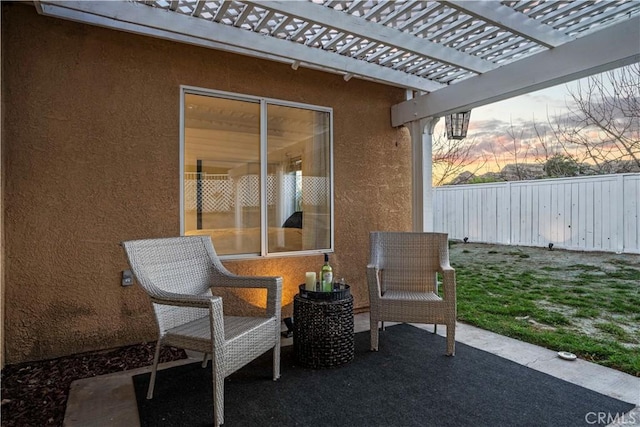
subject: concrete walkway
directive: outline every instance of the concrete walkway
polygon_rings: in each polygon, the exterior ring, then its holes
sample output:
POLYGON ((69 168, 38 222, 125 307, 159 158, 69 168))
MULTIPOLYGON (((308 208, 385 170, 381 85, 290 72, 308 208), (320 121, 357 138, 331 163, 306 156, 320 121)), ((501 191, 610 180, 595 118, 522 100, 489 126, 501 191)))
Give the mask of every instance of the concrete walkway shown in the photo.
MULTIPOLYGON (((640 426, 640 378, 582 360, 566 361, 559 358, 557 352, 489 332, 458 322, 456 332, 456 341, 487 351, 531 368, 623 401, 636 405, 635 409, 621 418, 616 419, 616 414, 585 414, 585 424, 603 425, 602 420, 606 420, 610 426, 640 426)), ((96 427, 119 426, 138 427, 139 423, 136 401, 131 376, 150 371, 149 367, 80 380, 72 382, 64 420, 64 427, 96 427)), ((362 313, 355 316, 355 331, 360 332, 369 330, 369 313, 362 313)), ((202 360, 199 357, 164 364, 161 369, 202 360)), ((292 338, 282 338, 282 345, 292 345, 292 338)), ((416 325, 416 326, 433 331, 433 325, 416 325)), ((437 332, 443 336, 446 328, 440 325, 437 332)))

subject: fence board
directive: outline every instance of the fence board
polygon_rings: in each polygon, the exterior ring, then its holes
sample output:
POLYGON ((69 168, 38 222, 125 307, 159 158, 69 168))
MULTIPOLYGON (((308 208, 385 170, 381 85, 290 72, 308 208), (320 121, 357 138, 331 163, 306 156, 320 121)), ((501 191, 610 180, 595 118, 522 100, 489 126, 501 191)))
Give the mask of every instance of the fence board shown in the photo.
POLYGON ((451 238, 461 240, 466 237, 475 242, 510 244, 528 246, 546 246, 552 242, 555 247, 575 250, 640 253, 640 173, 541 180, 439 187, 434 189, 434 226, 436 231, 447 232, 451 238))
POLYGON ((623 233, 624 237, 623 248, 635 245, 640 245, 640 174, 632 176, 624 180, 623 185, 624 212, 623 215, 623 233))

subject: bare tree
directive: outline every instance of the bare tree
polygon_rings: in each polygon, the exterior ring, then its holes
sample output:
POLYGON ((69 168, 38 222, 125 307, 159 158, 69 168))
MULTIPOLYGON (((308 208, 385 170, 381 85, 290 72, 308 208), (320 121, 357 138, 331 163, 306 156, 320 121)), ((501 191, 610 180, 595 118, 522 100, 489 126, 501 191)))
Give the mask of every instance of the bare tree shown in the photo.
POLYGON ((535 135, 530 128, 523 126, 515 127, 512 121, 509 125, 503 132, 507 138, 496 140, 492 147, 494 164, 500 169, 501 178, 508 181, 515 180, 524 180, 533 179, 538 176, 538 171, 542 169, 537 166, 537 161, 538 149, 534 143, 535 135))
POLYGON ((505 146, 513 160, 514 167, 513 171, 519 180, 527 179, 522 167, 522 163, 530 156, 529 147, 524 141, 524 128, 515 129, 513 122, 511 122, 509 127, 506 132, 511 141, 508 145, 505 146))
POLYGON ((571 159, 577 164, 585 162, 589 156, 578 146, 574 145, 570 146, 566 144, 560 144, 555 138, 556 132, 547 125, 542 125, 534 120, 532 124, 536 140, 534 152, 536 161, 542 164, 546 164, 550 160, 560 156, 567 159, 571 159))
POLYGON ((468 171, 470 177, 485 166, 486 160, 473 152, 474 141, 460 140, 450 140, 441 135, 434 135, 432 151, 433 167, 433 185, 438 186, 449 183, 464 171, 468 171))
POLYGON ((600 173, 623 172, 632 167, 640 170, 640 62, 613 71, 590 77, 584 82, 578 82, 576 89, 569 89, 569 94, 572 102, 567 105, 569 113, 549 119, 549 123, 556 139, 568 156, 570 152, 576 153, 576 149, 584 153, 586 159, 600 173))

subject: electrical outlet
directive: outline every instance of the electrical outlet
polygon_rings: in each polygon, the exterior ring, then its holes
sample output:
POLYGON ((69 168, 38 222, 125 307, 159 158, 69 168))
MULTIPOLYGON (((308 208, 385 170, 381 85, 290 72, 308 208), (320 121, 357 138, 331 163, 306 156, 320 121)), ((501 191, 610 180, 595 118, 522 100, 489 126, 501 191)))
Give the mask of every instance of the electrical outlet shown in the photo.
POLYGON ((134 278, 133 274, 131 270, 123 270, 122 272, 122 276, 121 285, 124 286, 130 286, 134 284, 134 278))

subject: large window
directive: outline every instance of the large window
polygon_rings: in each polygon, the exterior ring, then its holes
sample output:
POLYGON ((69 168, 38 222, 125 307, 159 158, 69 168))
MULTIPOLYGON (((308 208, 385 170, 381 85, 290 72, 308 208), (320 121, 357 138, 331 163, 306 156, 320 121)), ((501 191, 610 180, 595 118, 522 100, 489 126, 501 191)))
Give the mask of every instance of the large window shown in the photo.
POLYGON ((332 123, 332 109, 254 97, 182 87, 182 168, 182 232, 186 235, 210 235, 217 252, 222 256, 279 255, 290 253, 331 251, 333 246, 332 123))

